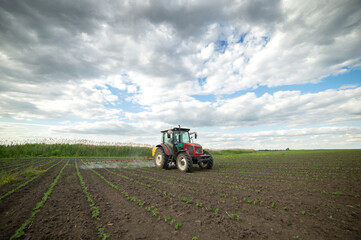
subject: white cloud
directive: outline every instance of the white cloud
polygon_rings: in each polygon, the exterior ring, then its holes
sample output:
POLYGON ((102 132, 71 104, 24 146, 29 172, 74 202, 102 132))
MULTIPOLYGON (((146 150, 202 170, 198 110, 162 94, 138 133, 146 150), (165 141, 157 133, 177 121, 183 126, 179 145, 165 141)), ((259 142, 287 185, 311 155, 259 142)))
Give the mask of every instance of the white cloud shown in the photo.
POLYGON ((291 126, 302 125, 311 125, 315 123, 324 124, 332 124, 361 119, 361 87, 356 89, 338 90, 329 90, 317 93, 309 93, 303 94, 298 91, 282 91, 276 92, 272 95, 267 93, 259 97, 251 92, 235 98, 222 100, 215 103, 207 102, 203 102, 193 99, 187 99, 180 101, 172 101, 166 102, 160 105, 154 105, 149 112, 133 113, 128 113, 127 117, 136 121, 150 120, 157 121, 161 120, 175 125, 179 124, 198 127, 211 126, 233 127, 242 126, 271 125, 287 125, 291 126))
POLYGON ((198 134, 200 139, 198 140, 205 146, 209 146, 209 148, 227 148, 238 147, 248 149, 284 149, 288 148, 295 149, 330 149, 339 147, 344 148, 357 148, 361 143, 361 138, 354 135, 359 136, 361 133, 361 127, 321 127, 319 128, 309 128, 293 129, 277 130, 254 132, 239 133, 231 134, 233 133, 213 132, 214 133, 207 132, 198 134))
POLYGON ((76 117, 91 119, 98 119, 111 118, 115 117, 121 113, 121 109, 108 109, 104 107, 105 104, 114 102, 118 100, 118 96, 114 95, 102 84, 97 84, 97 81, 84 81, 73 83, 75 82, 55 83, 44 83, 39 85, 16 83, 10 84, 11 88, 19 89, 15 91, 9 91, 0 97, 2 103, 0 107, 0 116, 5 117, 24 117, 47 118, 76 117))

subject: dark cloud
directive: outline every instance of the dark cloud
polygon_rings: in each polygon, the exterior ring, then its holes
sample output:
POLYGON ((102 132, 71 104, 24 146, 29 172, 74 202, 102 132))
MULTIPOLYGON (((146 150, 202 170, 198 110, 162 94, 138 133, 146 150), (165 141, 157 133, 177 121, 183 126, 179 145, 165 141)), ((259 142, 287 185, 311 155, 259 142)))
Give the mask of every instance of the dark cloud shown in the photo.
POLYGON ((20 112, 20 115, 35 116, 43 116, 47 115, 47 113, 39 109, 36 105, 29 102, 26 102, 22 100, 19 100, 2 98, 0 100, 0 117, 3 118, 12 118, 13 116, 17 116, 20 112))
MULTIPOLYGON (((269 23, 279 19, 280 11, 280 5, 278 1, 270 1, 266 4, 256 1, 241 5, 228 14, 226 10, 231 7, 233 1, 209 1, 181 4, 165 1, 157 1, 147 4, 143 2, 81 1, 13 1, 9 0, 0 2, 0 47, 12 60, 19 63, 32 73, 21 78, 15 73, 2 70, 1 74, 23 81, 33 82, 52 81, 98 77, 112 71, 101 66, 108 64, 112 60, 116 62, 114 66, 120 68, 136 69, 152 76, 162 76, 170 74, 174 78, 188 79, 193 78, 192 73, 182 66, 180 55, 174 53, 174 49, 185 40, 194 37, 199 37, 207 30, 207 26, 213 23, 224 24, 233 19, 257 22, 261 21, 269 23), (140 64, 137 56, 132 63, 132 57, 126 56, 121 42, 115 40, 113 44, 111 43, 118 33, 130 37, 127 41, 132 41, 136 44, 142 41, 147 41, 147 33, 159 24, 166 24, 173 27, 174 33, 178 40, 168 46, 156 44, 154 48, 154 53, 149 61, 154 64, 140 64), (81 38, 82 34, 87 34, 94 42, 96 46, 91 47, 81 38), (101 36, 105 24, 111 28, 108 32, 112 35, 101 36), (116 51, 113 57, 108 51, 116 51), (104 45, 100 43, 110 41, 104 45), (103 36, 110 39, 102 39, 103 36)), ((140 51, 133 54, 140 55, 144 54, 140 51)))

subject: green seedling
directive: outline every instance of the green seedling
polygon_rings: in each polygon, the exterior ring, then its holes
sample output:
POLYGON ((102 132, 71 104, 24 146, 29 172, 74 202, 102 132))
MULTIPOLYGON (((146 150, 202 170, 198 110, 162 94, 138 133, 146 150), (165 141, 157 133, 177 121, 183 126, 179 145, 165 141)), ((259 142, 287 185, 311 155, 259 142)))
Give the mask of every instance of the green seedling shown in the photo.
POLYGON ((229 216, 229 218, 238 220, 242 220, 242 219, 238 214, 235 213, 227 215, 229 216))
POLYGON ((177 222, 178 223, 175 223, 174 227, 177 231, 182 225, 182 223, 181 222, 177 222))
POLYGON ((332 192, 333 195, 338 195, 336 196, 342 195, 342 193, 337 191, 336 192, 332 192))
POLYGON ((152 215, 155 216, 156 216, 160 213, 156 207, 154 210, 153 208, 152 215))

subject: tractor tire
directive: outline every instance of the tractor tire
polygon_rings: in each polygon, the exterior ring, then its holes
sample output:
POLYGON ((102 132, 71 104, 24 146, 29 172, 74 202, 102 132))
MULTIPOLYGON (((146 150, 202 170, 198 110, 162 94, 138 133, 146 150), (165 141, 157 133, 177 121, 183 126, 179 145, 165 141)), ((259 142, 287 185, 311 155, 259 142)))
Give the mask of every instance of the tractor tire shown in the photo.
POLYGON ((176 164, 178 169, 183 172, 191 172, 193 167, 193 162, 191 156, 185 152, 180 152, 182 153, 179 153, 176 160, 176 164))
POLYGON ((206 162, 202 163, 204 162, 201 162, 198 164, 201 169, 212 169, 214 162, 212 155, 208 152, 207 151, 203 151, 205 155, 206 154, 207 154, 211 156, 210 161, 206 162))
POLYGON ((164 169, 167 169, 169 164, 168 161, 168 157, 164 152, 162 148, 157 148, 154 155, 154 159, 156 167, 164 169))

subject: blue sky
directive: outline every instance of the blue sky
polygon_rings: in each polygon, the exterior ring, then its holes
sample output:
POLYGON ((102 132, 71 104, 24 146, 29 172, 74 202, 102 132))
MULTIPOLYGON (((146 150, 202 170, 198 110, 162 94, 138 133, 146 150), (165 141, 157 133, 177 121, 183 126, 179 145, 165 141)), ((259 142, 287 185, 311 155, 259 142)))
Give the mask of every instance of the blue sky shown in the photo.
POLYGON ((102 3, 82 1, 76 6, 70 1, 54 2, 35 0, 30 3, 22 1, 4 1, 0 3, 0 48, 0 142, 12 142, 42 141, 48 138, 75 142, 83 139, 98 142, 129 142, 154 145, 159 141, 159 131, 179 124, 199 132, 198 142, 209 148, 298 149, 333 148, 361 148, 361 62, 361 6, 358 0, 341 1, 328 1, 326 5, 316 1, 295 2, 285 1, 160 1, 147 3, 143 1, 102 3))

